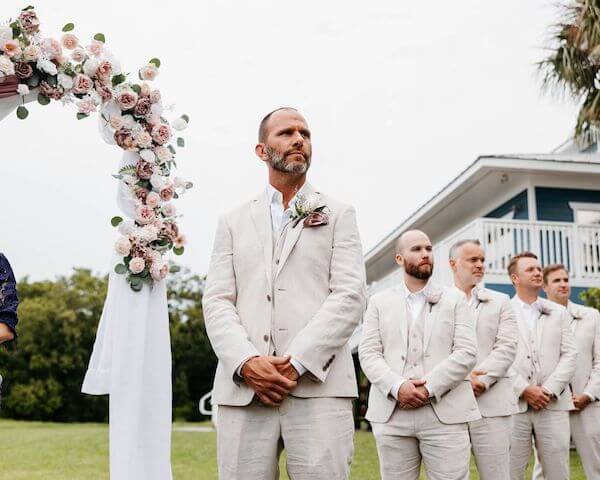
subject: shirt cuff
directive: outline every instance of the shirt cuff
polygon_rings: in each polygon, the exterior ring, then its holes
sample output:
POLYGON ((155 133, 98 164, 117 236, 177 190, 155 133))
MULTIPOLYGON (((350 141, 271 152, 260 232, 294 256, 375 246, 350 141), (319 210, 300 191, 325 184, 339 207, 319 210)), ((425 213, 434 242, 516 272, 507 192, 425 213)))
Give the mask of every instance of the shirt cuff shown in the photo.
POLYGON ((596 400, 596 398, 594 396, 587 392, 583 392, 583 394, 587 396, 590 400, 591 402, 595 402, 596 400))
POLYGON ((290 358, 290 362, 293 367, 295 368, 298 373, 299 376, 302 376, 305 372, 306 374, 307 370, 301 363, 296 360, 292 358, 290 358))
POLYGON ((400 382, 392 385, 392 387, 389 393, 397 402, 398 399, 398 394, 402 384, 404 383, 402 382, 401 384, 400 382))

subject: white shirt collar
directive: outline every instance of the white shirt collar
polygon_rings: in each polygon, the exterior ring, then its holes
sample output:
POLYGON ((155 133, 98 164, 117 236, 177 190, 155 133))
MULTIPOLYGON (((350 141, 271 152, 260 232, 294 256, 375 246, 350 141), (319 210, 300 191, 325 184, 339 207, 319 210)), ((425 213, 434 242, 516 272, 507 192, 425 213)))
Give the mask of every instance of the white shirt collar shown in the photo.
MULTIPOLYGON (((267 196, 268 204, 271 205, 275 204, 283 208, 283 194, 269 183, 267 185, 267 196)), ((297 191, 293 198, 290 200, 288 208, 291 208, 295 203, 297 199, 298 195, 303 194, 307 187, 308 182, 305 181, 301 188, 297 191)))
POLYGON ((539 299, 539 296, 532 304, 528 304, 523 301, 517 294, 516 298, 520 307, 524 309, 534 309, 538 311, 541 311, 541 307, 539 299))
POLYGON ((428 282, 421 290, 420 290, 416 292, 411 292, 406 285, 405 282, 402 282, 404 289, 404 291, 405 299, 414 298, 426 298, 427 291, 429 284, 428 282))

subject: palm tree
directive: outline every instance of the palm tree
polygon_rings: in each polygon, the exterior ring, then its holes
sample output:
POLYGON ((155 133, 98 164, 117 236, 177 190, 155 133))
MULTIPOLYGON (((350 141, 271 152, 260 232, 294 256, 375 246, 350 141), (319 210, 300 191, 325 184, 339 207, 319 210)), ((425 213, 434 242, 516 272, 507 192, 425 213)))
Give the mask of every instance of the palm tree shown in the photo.
POLYGON ((567 3, 561 5, 561 20, 551 29, 550 55, 538 64, 542 74, 544 88, 555 93, 567 94, 573 97, 580 105, 574 136, 580 147, 584 148, 600 141, 600 0, 571 0, 567 3))

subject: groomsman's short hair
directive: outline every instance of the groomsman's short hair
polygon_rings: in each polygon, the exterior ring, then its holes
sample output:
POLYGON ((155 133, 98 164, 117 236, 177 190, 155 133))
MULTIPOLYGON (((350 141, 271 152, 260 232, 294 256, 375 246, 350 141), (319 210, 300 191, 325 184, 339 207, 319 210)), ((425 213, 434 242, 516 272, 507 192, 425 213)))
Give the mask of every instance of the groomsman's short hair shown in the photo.
POLYGON ((267 125, 269 120, 273 114, 279 111, 284 110, 288 110, 297 111, 297 109, 290 107, 280 107, 270 112, 261 120, 259 128, 258 137, 259 142, 263 144, 266 139, 267 135, 267 125))
POLYGON ((522 252, 516 255, 511 258, 507 268, 509 277, 516 273, 518 261, 522 258, 532 258, 537 260, 539 258, 533 252, 527 251, 522 252))
POLYGON ((455 259, 458 251, 463 245, 469 244, 473 244, 479 246, 481 246, 481 242, 477 239, 464 239, 458 241, 451 246, 449 252, 449 258, 450 260, 455 259))
POLYGON ((554 264, 551 264, 546 266, 543 270, 543 280, 544 284, 547 284, 547 279, 550 274, 560 270, 563 270, 568 273, 568 271, 566 267, 562 264, 558 263, 554 264))

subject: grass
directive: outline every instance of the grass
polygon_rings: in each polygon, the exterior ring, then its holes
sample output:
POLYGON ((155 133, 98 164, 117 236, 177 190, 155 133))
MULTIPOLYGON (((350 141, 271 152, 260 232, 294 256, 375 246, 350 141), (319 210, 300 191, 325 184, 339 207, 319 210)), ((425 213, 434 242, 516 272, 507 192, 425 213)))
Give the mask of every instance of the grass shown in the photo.
MULTIPOLYGON (((102 424, 62 424, 0 420, 0 480, 108 480, 108 427, 102 424)), ((212 432, 182 432, 174 431, 173 436, 172 465, 175 480, 217 479, 216 456, 216 434, 212 432)), ((369 480, 379 480, 379 469, 374 439, 370 433, 361 431, 355 434, 355 456, 352 468, 352 479, 369 480)), ((571 458, 571 480, 585 480, 578 456, 573 452, 571 458)), ((282 478, 287 479, 282 459, 282 478)), ((472 479, 478 478, 472 465, 472 479)))

